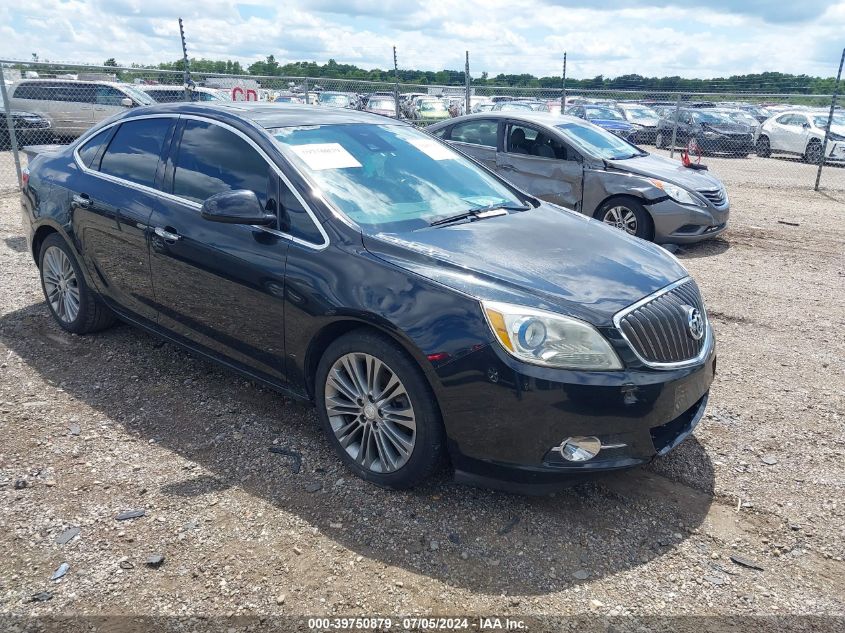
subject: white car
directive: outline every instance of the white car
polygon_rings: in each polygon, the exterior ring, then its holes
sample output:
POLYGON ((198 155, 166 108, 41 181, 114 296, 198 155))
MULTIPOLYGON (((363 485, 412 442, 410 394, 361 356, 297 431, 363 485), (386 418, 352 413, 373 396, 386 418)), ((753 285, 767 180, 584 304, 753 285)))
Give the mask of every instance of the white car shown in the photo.
MULTIPOLYGON (((149 95, 152 99, 158 103, 166 103, 186 101, 184 87, 180 85, 140 85, 139 88, 149 95)), ((231 98, 225 98, 219 94, 218 90, 198 86, 191 89, 191 101, 231 101, 231 98)))
MULTIPOLYGON (((767 157, 775 153, 799 155, 808 163, 817 164, 822 161, 822 149, 829 113, 800 110, 793 110, 780 113, 768 119, 761 125, 756 142, 756 152, 758 156, 767 157)), ((835 161, 845 161, 845 114, 837 112, 833 117, 824 159, 835 161)))

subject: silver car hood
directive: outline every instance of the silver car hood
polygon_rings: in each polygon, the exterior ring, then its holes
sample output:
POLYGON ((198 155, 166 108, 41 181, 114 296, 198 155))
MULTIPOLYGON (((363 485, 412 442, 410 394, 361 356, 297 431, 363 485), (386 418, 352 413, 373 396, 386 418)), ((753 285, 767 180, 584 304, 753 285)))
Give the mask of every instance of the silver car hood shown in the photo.
POLYGON ((660 156, 649 154, 649 155, 622 160, 611 160, 605 161, 611 168, 665 181, 693 190, 705 190, 723 187, 721 181, 707 171, 687 168, 679 161, 670 159, 660 156))

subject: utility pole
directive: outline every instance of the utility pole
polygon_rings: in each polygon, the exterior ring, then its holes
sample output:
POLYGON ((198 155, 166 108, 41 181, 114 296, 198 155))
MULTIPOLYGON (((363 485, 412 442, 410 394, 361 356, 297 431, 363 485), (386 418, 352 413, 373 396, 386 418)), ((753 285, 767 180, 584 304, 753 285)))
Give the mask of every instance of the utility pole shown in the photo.
POLYGON ((828 121, 825 129, 825 133, 821 151, 821 155, 815 182, 814 190, 818 191, 820 183, 820 179, 825 159, 827 144, 833 117, 837 102, 841 76, 843 68, 843 62, 845 62, 845 49, 843 49, 830 107, 828 121))
POLYGON ((560 111, 562 115, 565 113, 566 99, 566 72, 567 54, 568 53, 564 52, 563 60, 562 79, 562 90, 560 111))
POLYGON ((185 100, 190 102, 193 83, 190 73, 189 60, 187 51, 182 18, 178 19, 183 55, 183 79, 185 94, 185 100))
POLYGON ((469 62, 469 51, 466 51, 465 72, 465 114, 469 114, 471 111, 471 93, 470 95, 471 87, 470 67, 469 62))
POLYGON ((393 47, 394 75, 394 91, 395 111, 395 115, 398 120, 400 117, 399 92, 399 82, 398 67, 397 50, 395 44, 393 47))

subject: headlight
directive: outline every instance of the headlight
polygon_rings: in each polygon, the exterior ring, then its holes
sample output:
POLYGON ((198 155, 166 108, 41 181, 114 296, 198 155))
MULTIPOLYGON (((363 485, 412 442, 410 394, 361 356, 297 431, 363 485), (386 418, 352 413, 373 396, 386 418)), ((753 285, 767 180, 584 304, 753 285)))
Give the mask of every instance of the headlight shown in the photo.
POLYGON ((712 138, 722 137, 723 135, 717 132, 710 130, 707 130, 702 133, 703 137, 712 138))
POLYGON ((841 141, 845 140, 845 136, 831 132, 828 135, 828 139, 831 140, 837 141, 841 141))
POLYGON ((602 371, 622 369, 622 365, 617 355, 607 340, 591 325, 585 322, 558 314, 528 307, 498 302, 482 302, 482 306, 490 326, 500 344, 515 358, 532 364, 565 369, 602 371))
POLYGON ((707 205, 695 197, 687 190, 679 186, 656 179, 648 179, 654 186, 664 191, 669 197, 682 204, 688 204, 703 207, 707 205))

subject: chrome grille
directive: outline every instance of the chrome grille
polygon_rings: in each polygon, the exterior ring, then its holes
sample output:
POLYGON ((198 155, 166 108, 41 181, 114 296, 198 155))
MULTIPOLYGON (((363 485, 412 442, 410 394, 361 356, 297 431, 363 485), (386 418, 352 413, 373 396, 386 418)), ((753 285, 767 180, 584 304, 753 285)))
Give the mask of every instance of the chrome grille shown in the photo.
POLYGON ((704 306, 697 286, 692 279, 688 279, 622 312, 615 318, 616 324, 638 356, 647 364, 675 364, 698 359, 708 339, 706 326, 705 335, 699 341, 690 336, 687 312, 687 306, 696 308, 704 315, 704 306))
POLYGON ((725 191, 721 187, 716 189, 698 190, 698 192, 702 195, 715 206, 722 206, 725 202, 725 191))

